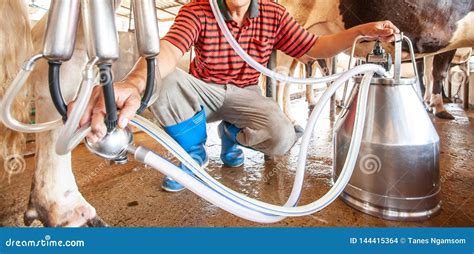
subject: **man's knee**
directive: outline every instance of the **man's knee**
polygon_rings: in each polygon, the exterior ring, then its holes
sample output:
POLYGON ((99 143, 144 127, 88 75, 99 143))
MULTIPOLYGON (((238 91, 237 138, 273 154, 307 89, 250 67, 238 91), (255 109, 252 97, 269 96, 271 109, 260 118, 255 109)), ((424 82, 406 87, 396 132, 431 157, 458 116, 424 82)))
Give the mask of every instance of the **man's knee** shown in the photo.
MULTIPOLYGON (((186 102, 193 104, 194 101, 197 100, 197 95, 195 91, 192 87, 191 83, 187 75, 191 75, 179 69, 177 69, 169 74, 164 78, 163 78, 161 87, 159 91, 159 96, 156 102, 157 106, 161 108, 186 107, 186 102)), ((175 110, 179 110, 178 108, 175 110)))
POLYGON ((169 100, 175 100, 173 99, 179 98, 178 94, 182 93, 182 89, 183 83, 182 78, 183 78, 179 70, 176 70, 166 76, 162 81, 162 84, 159 93, 159 98, 157 102, 158 103, 164 104, 168 104, 172 101, 169 100))
POLYGON ((270 138, 267 142, 269 146, 267 152, 270 156, 277 156, 286 154, 293 146, 296 140, 296 135, 295 130, 293 125, 286 116, 285 117, 282 112, 281 115, 277 117, 272 117, 271 119, 269 128, 270 138))
POLYGON ((184 75, 187 75, 182 71, 177 69, 165 77, 162 81, 162 85, 159 92, 159 96, 156 102, 152 106, 152 111, 159 122, 164 126, 175 124, 188 119, 194 115, 199 109, 199 107, 193 105, 192 99, 197 99, 191 90, 185 87, 189 85, 184 75))
POLYGON ((165 76, 162 80, 163 85, 170 84, 175 84, 180 83, 180 82, 185 74, 186 76, 186 73, 180 69, 177 68, 172 72, 165 76))

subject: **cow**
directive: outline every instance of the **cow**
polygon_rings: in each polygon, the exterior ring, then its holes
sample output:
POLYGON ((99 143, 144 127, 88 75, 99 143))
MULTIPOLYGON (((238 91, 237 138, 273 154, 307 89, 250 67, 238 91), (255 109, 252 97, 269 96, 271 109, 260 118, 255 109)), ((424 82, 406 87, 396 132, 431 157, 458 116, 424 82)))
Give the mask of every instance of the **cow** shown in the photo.
MULTIPOLYGON (((107 225, 96 214, 95 210, 83 197, 79 191, 72 171, 71 160, 71 155, 57 155, 54 149, 59 133, 59 129, 36 134, 36 141, 37 145, 36 152, 36 167, 28 207, 24 217, 25 225, 28 225, 37 218, 44 226, 103 226, 107 225)), ((52 103, 47 85, 47 66, 45 62, 38 64, 30 79, 31 85, 35 86, 36 104, 36 122, 50 121, 59 118, 58 114, 51 114, 52 103)), ((81 72, 88 59, 85 49, 84 34, 80 22, 77 34, 75 50, 72 59, 62 65, 61 72, 72 75, 61 75, 61 84, 80 84, 81 72)), ((113 65, 114 80, 119 80, 129 72, 138 58, 138 52, 136 46, 134 32, 119 32, 120 46, 120 57, 113 65)), ((43 18, 33 29, 33 45, 42 47, 42 39, 46 18, 43 18)), ((71 101, 76 92, 78 87, 70 86, 62 86, 62 92, 66 101, 71 101)))
MULTIPOLYGON (((54 149, 60 130, 58 129, 36 134, 35 169, 28 206, 24 216, 24 225, 29 225, 36 219, 46 226, 102 226, 106 225, 96 213, 95 209, 87 202, 79 191, 73 173, 71 163, 71 155, 57 155, 54 149)), ((27 10, 24 1, 1 1, 0 18, 3 23, 0 38, 7 38, 6 45, 2 45, 0 53, 0 59, 8 61, 0 67, 1 77, 7 77, 2 84, 2 92, 11 81, 19 70, 22 63, 35 52, 40 52, 42 48, 43 37, 47 20, 47 15, 42 19, 31 29, 27 10)), ((36 113, 35 122, 46 122, 58 119, 60 115, 51 111, 53 106, 48 87, 48 66, 46 61, 40 60, 36 65, 27 82, 27 86, 33 90, 36 113)), ((70 60, 62 64, 61 73, 68 73, 68 75, 61 75, 61 84, 68 84, 61 87, 63 95, 66 101, 71 101, 79 88, 70 84, 79 84, 82 77, 81 72, 87 61, 87 55, 81 21, 78 28, 74 54, 70 60)), ((128 73, 138 58, 134 34, 133 32, 119 33, 120 41, 120 59, 113 65, 114 77, 118 80, 128 73)), ((16 116, 24 122, 28 122, 28 113, 26 105, 30 104, 27 95, 22 93, 17 103, 13 110, 16 116)), ((2 129, 2 138, 6 138, 2 129)), ((18 143, 20 138, 15 137, 18 143)))
MULTIPOLYGON (((36 168, 32 185, 28 207, 24 217, 25 225, 29 225, 32 221, 37 219, 46 226, 101 226, 106 225, 99 217, 93 207, 87 202, 79 191, 72 172, 70 154, 61 156, 57 155, 53 149, 58 137, 59 129, 47 132, 36 134, 36 168)), ((307 28, 318 30, 320 21, 326 22, 325 28, 329 34, 346 28, 339 6, 339 1, 330 2, 325 0, 307 1, 281 1, 298 20, 305 25, 311 25, 307 28), (316 17, 323 18, 318 22, 316 17), (309 15, 309 9, 314 11, 309 15)), ((51 113, 52 105, 47 84, 47 64, 43 61, 39 61, 28 82, 35 89, 36 121, 43 122, 57 119, 60 115, 51 113)), ((79 71, 85 64, 87 59, 84 44, 84 35, 79 27, 77 37, 76 48, 72 59, 63 64, 62 71, 72 75, 61 75, 61 84, 79 84, 81 75, 79 71)), ((31 35, 35 53, 40 51, 44 27, 46 23, 44 18, 34 27, 31 35)), ((24 19, 28 17, 26 12, 16 13, 9 9, 2 8, 1 24, 8 24, 5 19, 10 16, 4 14, 10 12, 20 16, 24 19)), ((453 49, 469 43, 467 43, 456 39, 440 48, 438 51, 453 49)), ((71 100, 78 87, 64 86, 62 92, 67 101, 71 100)), ((468 30, 459 32, 457 28, 451 37, 458 38, 460 34, 465 35, 473 34, 468 30)), ((123 66, 131 67, 136 56, 128 58, 129 63, 124 62, 123 66)), ((133 50, 121 47, 121 55, 133 53, 133 50)), ((19 42, 18 33, 11 33, 12 40, 19 42)), ((437 51, 420 51, 419 44, 417 44, 418 53, 437 53, 437 51)), ((126 73, 124 69, 114 74, 118 78, 126 73)), ((7 1, 13 4, 20 5, 24 1, 7 1)), ((456 27, 463 27, 467 21, 463 21, 456 27)), ((121 44, 127 44, 126 40, 121 40, 121 44)), ((130 40, 127 45, 135 45, 130 40)), ((363 4, 368 1, 356 1, 363 4)), ((374 19, 383 19, 375 16, 374 19)), ((21 29, 28 30, 26 26, 21 29)), ((391 15, 385 18, 391 19, 391 15)))
MULTIPOLYGON (((448 69, 454 55, 455 49, 474 46, 474 31, 472 27, 474 20, 474 2, 470 0, 435 1, 431 0, 410 0, 406 1, 388 0, 336 0, 332 1, 318 0, 313 1, 295 0, 280 0, 279 3, 286 7, 299 23, 316 34, 322 35, 337 32, 363 23, 380 20, 389 19, 414 42, 416 58, 433 57, 433 67, 431 73, 426 73, 433 77, 426 86, 431 88, 425 94, 426 104, 436 117, 449 120, 454 118, 444 107, 441 93, 443 84, 446 79, 448 69)), ((367 43, 357 49, 356 54, 362 57, 366 55, 372 47, 373 43, 367 43)), ((277 55, 278 66, 290 66, 295 64, 283 56, 277 55)), ((393 52, 393 45, 384 45, 389 51, 393 52)), ((425 72, 429 71, 428 67, 425 72)))

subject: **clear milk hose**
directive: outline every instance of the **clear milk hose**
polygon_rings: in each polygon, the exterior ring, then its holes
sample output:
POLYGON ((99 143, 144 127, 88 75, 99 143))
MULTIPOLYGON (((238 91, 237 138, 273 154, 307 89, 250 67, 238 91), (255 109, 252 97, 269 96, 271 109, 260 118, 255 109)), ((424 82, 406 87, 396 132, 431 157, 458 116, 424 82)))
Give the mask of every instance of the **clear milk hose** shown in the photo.
MULTIPOLYGON (((368 92, 373 72, 365 73, 363 81, 360 85, 357 102, 357 110, 351 143, 341 174, 330 190, 321 198, 309 204, 301 206, 296 206, 302 189, 307 153, 312 134, 324 106, 336 90, 344 84, 346 78, 350 78, 352 73, 345 73, 327 89, 312 112, 306 127, 306 131, 303 136, 299 154, 293 189, 288 200, 284 206, 270 204, 250 198, 223 185, 209 175, 175 142, 162 130, 144 118, 138 117, 131 121, 133 125, 143 130, 166 148, 192 171, 196 176, 188 175, 172 164, 148 149, 141 147, 132 150, 136 159, 150 166, 171 177, 182 184, 187 188, 203 198, 229 212, 246 219, 261 223, 271 223, 279 221, 289 216, 302 216, 314 213, 329 205, 339 196, 349 181, 355 165, 361 142, 366 110, 368 92)), ((374 66, 358 66, 354 70, 362 73, 374 66)))

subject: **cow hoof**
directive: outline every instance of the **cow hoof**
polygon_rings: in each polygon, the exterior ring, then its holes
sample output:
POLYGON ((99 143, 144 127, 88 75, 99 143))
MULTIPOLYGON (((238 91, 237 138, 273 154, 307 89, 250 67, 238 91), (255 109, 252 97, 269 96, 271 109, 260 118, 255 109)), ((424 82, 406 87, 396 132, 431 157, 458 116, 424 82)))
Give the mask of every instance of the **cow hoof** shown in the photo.
POLYGON ((24 215, 24 222, 26 226, 30 226, 35 220, 39 220, 45 227, 103 227, 108 225, 101 219, 97 216, 95 208, 90 205, 81 195, 78 190, 74 191, 72 190, 67 192, 62 195, 57 195, 60 194, 55 192, 52 194, 42 190, 34 190, 31 194, 28 208, 24 215))
POLYGON ((433 108, 427 104, 424 104, 424 107, 427 113, 433 113, 433 108))
POLYGON ((91 219, 84 225, 82 226, 89 227, 108 227, 108 224, 98 216, 97 216, 92 219, 91 219))
POLYGON ((440 111, 442 112, 438 112, 434 115, 437 117, 441 119, 453 120, 456 118, 453 115, 446 111, 440 111))
POLYGON ((35 209, 28 209, 24 214, 23 219, 24 223, 26 226, 30 226, 37 218, 38 220, 38 214, 35 209))
POLYGON ((453 103, 453 102, 450 98, 443 95, 442 97, 443 101, 443 103, 453 103))
POLYGON ((304 132, 304 128, 301 126, 297 124, 293 126, 295 127, 294 128, 296 135, 297 139, 301 138, 303 136, 304 132))
POLYGON ((317 101, 313 99, 309 101, 308 102, 308 107, 310 108, 314 108, 314 107, 317 103, 317 101))
POLYGON ((427 101, 425 101, 424 100, 423 105, 425 109, 428 113, 432 113, 433 109, 430 105, 431 104, 427 101))
POLYGON ((443 98, 443 103, 453 103, 453 101, 449 98, 443 98))

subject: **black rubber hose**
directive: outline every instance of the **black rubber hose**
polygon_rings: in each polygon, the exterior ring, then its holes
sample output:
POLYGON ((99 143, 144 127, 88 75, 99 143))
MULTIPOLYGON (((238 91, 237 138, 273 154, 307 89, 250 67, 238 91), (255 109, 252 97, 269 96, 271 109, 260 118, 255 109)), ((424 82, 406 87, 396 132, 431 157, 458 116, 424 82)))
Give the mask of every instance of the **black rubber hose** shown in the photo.
POLYGON ((151 58, 146 58, 147 66, 147 74, 146 87, 142 98, 140 107, 137 111, 137 114, 141 114, 147 107, 150 100, 153 94, 154 89, 155 85, 155 74, 156 58, 154 57, 149 57, 151 58))
POLYGON ((100 76, 100 82, 103 88, 103 91, 106 111, 105 124, 107 127, 107 131, 109 132, 113 131, 116 127, 118 122, 117 108, 115 100, 112 71, 111 64, 99 64, 100 76))
POLYGON ((62 63, 59 61, 49 61, 48 64, 49 64, 48 77, 50 94, 54 105, 57 110, 62 117, 63 121, 67 121, 67 106, 64 100, 61 92, 60 83, 60 68, 62 63))

